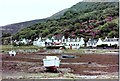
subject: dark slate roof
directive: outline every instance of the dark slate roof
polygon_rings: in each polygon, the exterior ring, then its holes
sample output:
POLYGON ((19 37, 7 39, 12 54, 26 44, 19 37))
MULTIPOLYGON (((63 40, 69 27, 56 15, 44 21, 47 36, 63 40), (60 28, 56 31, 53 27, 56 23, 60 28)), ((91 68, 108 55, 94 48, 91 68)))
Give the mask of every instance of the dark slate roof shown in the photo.
POLYGON ((62 34, 57 34, 59 35, 53 35, 55 36, 55 40, 61 40, 63 36, 62 34))
POLYGON ((98 39, 91 39, 90 41, 89 39, 87 43, 96 44, 98 41, 98 39))

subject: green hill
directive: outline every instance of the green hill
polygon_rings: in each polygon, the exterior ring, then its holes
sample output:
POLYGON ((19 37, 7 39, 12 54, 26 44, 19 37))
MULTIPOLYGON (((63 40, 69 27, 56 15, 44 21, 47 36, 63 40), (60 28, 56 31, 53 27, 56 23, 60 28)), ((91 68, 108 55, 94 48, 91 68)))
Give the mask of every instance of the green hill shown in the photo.
POLYGON ((49 19, 46 21, 35 24, 23 29, 17 33, 13 36, 15 40, 16 39, 25 38, 34 40, 35 38, 40 36, 45 37, 50 37, 56 34, 62 34, 66 36, 64 37, 74 37, 78 36, 81 37, 81 36, 85 38, 95 38, 102 37, 104 38, 105 36, 112 37, 118 37, 118 28, 119 30, 118 21, 119 12, 118 2, 84 2, 80 2, 65 11, 60 17, 56 18, 49 19))

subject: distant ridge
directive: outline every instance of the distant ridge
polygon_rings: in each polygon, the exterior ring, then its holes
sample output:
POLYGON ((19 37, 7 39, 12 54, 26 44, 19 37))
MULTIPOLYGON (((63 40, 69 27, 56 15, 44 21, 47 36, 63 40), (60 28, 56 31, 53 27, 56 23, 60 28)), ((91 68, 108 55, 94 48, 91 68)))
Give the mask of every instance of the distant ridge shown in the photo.
MULTIPOLYGON (((102 37, 100 38, 105 38, 105 36, 110 37, 118 37, 118 20, 119 14, 118 10, 119 10, 118 4, 119 6, 118 2, 80 2, 78 3, 67 9, 68 10, 64 12, 63 17, 62 15, 59 19, 57 16, 58 19, 51 19, 46 22, 40 23, 33 25, 28 28, 26 28, 19 32, 14 36, 14 39, 18 39, 23 38, 30 39, 35 40, 33 39, 40 37, 38 36, 47 37, 51 38, 51 36, 56 35, 63 34, 66 38, 68 37, 72 37, 72 38, 77 37, 79 37, 77 36, 86 38, 86 41, 89 38, 97 38, 102 37)), ((55 15, 53 16, 56 17, 55 15)))
MULTIPOLYGON (((13 35, 13 38, 18 40, 19 39, 24 38, 34 40, 34 39, 40 37, 38 36, 47 37, 51 38, 53 35, 63 34, 66 38, 69 37, 73 38, 76 37, 84 37, 86 41, 89 38, 105 38, 106 36, 109 37, 118 37, 119 25, 118 21, 119 17, 119 3, 117 2, 80 2, 67 9, 61 11, 55 14, 50 17, 46 18, 43 22, 37 22, 37 24, 32 22, 34 24, 30 24, 30 22, 26 23, 29 25, 19 23, 14 26, 14 24, 6 28, 13 28, 13 26, 19 29, 19 30, 14 31, 12 32, 13 34, 15 33, 17 34, 13 35), (20 32, 20 28, 24 28, 20 32)), ((11 31, 9 30, 8 30, 9 32, 11 31)), ((7 31, 6 29, 5 31, 7 31)))
POLYGON ((65 9, 64 9, 54 14, 50 17, 48 18, 51 19, 57 19, 64 15, 64 14, 68 9, 69 8, 65 9))
MULTIPOLYGON (((37 19, 23 22, 10 24, 9 25, 1 26, 0 27, 0 31, 1 29, 3 33, 4 32, 14 34, 18 32, 18 31, 22 29, 30 26, 38 23, 47 21, 49 19, 57 19, 61 17, 62 15, 63 17, 63 14, 69 9, 65 9, 63 10, 62 10, 58 12, 47 18, 41 19, 37 19)), ((0 37, 1 37, 1 36, 0 35, 0 37)))
POLYGON ((1 26, 1 28, 2 32, 6 32, 9 33, 14 34, 19 31, 19 30, 27 27, 38 23, 46 21, 48 19, 37 19, 35 20, 28 21, 17 23, 11 24, 3 26, 1 26))

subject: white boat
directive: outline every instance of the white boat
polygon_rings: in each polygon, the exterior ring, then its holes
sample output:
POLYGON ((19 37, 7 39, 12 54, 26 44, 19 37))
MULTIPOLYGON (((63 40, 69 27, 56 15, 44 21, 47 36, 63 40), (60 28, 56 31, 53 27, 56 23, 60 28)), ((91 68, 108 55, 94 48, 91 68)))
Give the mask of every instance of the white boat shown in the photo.
POLYGON ((53 72, 57 71, 58 68, 60 64, 60 61, 58 57, 56 56, 46 56, 45 60, 44 58, 43 60, 43 64, 46 69, 50 71, 55 71, 53 72))

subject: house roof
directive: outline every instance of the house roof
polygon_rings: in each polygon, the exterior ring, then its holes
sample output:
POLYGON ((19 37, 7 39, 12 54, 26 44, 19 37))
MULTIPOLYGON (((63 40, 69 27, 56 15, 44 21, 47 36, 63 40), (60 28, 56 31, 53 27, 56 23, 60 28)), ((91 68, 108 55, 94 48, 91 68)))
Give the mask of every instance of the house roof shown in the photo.
POLYGON ((54 39, 57 40, 61 40, 63 36, 62 34, 56 34, 58 35, 54 35, 54 39))
POLYGON ((89 43, 93 44, 94 42, 94 44, 98 42, 98 39, 89 39, 87 43, 89 43))
POLYGON ((116 37, 112 38, 107 38, 107 37, 102 41, 106 42, 117 41, 120 39, 118 38, 114 38, 116 37))

